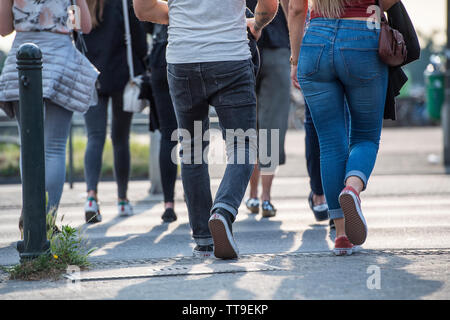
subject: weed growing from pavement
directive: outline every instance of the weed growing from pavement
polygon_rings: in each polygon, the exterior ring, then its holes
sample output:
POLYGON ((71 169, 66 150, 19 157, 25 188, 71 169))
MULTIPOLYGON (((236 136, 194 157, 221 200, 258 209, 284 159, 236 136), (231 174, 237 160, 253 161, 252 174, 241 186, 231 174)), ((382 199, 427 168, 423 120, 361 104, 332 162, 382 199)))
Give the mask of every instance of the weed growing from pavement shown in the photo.
POLYGON ((40 256, 35 259, 27 261, 22 262, 22 263, 12 267, 3 267, 4 271, 8 272, 10 280, 24 280, 28 281, 48 279, 53 280, 58 280, 64 272, 66 270, 67 266, 56 259, 49 254, 45 254, 40 256))
POLYGON ((58 260, 63 264, 77 266, 83 269, 87 268, 89 265, 88 256, 97 248, 88 249, 88 245, 80 230, 66 225, 61 227, 61 232, 55 234, 50 241, 50 250, 53 259, 58 260))
POLYGON ((46 217, 47 233, 47 237, 50 242, 50 247, 47 253, 40 256, 32 260, 24 261, 17 265, 10 267, 2 267, 4 271, 8 272, 11 280, 42 280, 44 279, 57 280, 64 274, 69 266, 77 266, 82 270, 86 270, 90 264, 88 260, 89 255, 97 248, 89 249, 87 240, 84 236, 81 228, 76 228, 66 225, 62 225, 60 229, 56 226, 56 214, 54 210, 50 210, 46 217))

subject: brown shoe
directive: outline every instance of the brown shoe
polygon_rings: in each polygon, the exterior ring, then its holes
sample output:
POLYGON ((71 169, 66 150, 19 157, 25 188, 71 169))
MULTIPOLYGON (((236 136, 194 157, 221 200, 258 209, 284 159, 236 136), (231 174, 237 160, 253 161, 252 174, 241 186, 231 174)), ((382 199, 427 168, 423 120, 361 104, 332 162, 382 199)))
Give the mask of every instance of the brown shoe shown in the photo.
POLYGON ((266 200, 267 201, 263 201, 262 206, 262 216, 266 218, 273 217, 275 216, 277 211, 275 207, 272 205, 270 201, 266 200))
POLYGON ((259 199, 257 198, 249 198, 245 203, 248 210, 253 214, 258 214, 259 212, 259 199))

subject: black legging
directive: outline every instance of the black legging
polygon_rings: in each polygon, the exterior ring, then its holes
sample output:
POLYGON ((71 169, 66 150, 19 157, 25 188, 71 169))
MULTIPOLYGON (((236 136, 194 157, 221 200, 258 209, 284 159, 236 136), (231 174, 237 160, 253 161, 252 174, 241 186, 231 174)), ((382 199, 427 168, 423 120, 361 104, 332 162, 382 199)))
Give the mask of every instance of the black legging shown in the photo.
MULTIPOLYGON (((107 121, 108 101, 111 96, 99 95, 98 105, 89 109, 85 116, 85 121, 88 139, 84 162, 85 162, 85 177, 88 191, 93 190, 97 192, 97 186, 100 178, 102 163, 102 158, 107 129, 107 121)), ((128 112, 123 111, 123 92, 118 92, 111 95, 112 101, 112 125, 111 136, 113 145, 114 161, 114 172, 118 188, 118 198, 123 199, 127 198, 127 193, 130 170, 130 157, 129 140, 131 124, 133 114, 128 112)))
POLYGON ((164 202, 174 202, 174 191, 178 168, 176 163, 173 162, 171 156, 172 152, 177 145, 177 141, 171 141, 172 133, 177 130, 177 122, 174 109, 170 95, 167 79, 167 70, 165 66, 152 67, 152 75, 151 82, 156 111, 159 123, 159 129, 161 133, 161 138, 159 159, 162 185, 164 196, 164 202))

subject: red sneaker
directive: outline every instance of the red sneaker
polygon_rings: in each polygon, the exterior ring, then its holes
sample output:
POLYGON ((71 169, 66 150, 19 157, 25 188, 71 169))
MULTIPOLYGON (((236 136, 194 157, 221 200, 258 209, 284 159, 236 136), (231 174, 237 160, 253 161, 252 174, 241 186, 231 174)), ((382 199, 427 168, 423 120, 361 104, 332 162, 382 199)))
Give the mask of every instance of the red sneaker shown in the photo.
POLYGON ((339 202, 344 214, 345 222, 345 232, 352 244, 356 245, 360 245, 364 243, 367 237, 367 225, 361 210, 361 201, 358 194, 354 188, 350 187, 344 188, 339 196, 339 202))
POLYGON ((351 255, 353 252, 353 245, 346 236, 342 236, 338 238, 336 238, 335 243, 334 253, 336 256, 340 256, 351 255))

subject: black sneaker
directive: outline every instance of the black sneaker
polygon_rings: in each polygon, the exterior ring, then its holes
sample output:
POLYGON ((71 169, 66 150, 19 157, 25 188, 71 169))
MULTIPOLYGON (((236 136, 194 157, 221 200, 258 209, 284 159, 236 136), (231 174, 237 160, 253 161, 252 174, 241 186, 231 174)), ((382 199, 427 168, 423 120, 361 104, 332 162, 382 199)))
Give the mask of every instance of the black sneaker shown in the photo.
POLYGON ((326 203, 319 205, 314 205, 313 200, 313 196, 314 194, 311 190, 308 200, 309 205, 314 214, 316 221, 321 222, 329 219, 328 210, 328 206, 326 203))
POLYGON ((202 258, 206 258, 210 257, 213 253, 214 249, 214 246, 212 245, 207 245, 203 246, 201 245, 197 245, 193 250, 193 256, 196 257, 202 258))
POLYGON ((171 208, 167 208, 163 214, 161 218, 165 223, 169 223, 173 222, 177 220, 177 217, 174 210, 171 208))
POLYGON ((329 225, 330 229, 335 229, 335 224, 333 219, 330 219, 329 221, 329 225))
POLYGON ((85 219, 86 223, 95 224, 93 223, 98 223, 102 221, 102 217, 100 213, 98 201, 93 197, 88 197, 85 204, 85 219))
POLYGON ((234 259, 238 258, 239 252, 233 236, 232 229, 232 225, 234 218, 232 214, 221 208, 217 208, 211 216, 208 223, 210 231, 213 238, 214 246, 214 253, 215 257, 222 259, 234 259))

